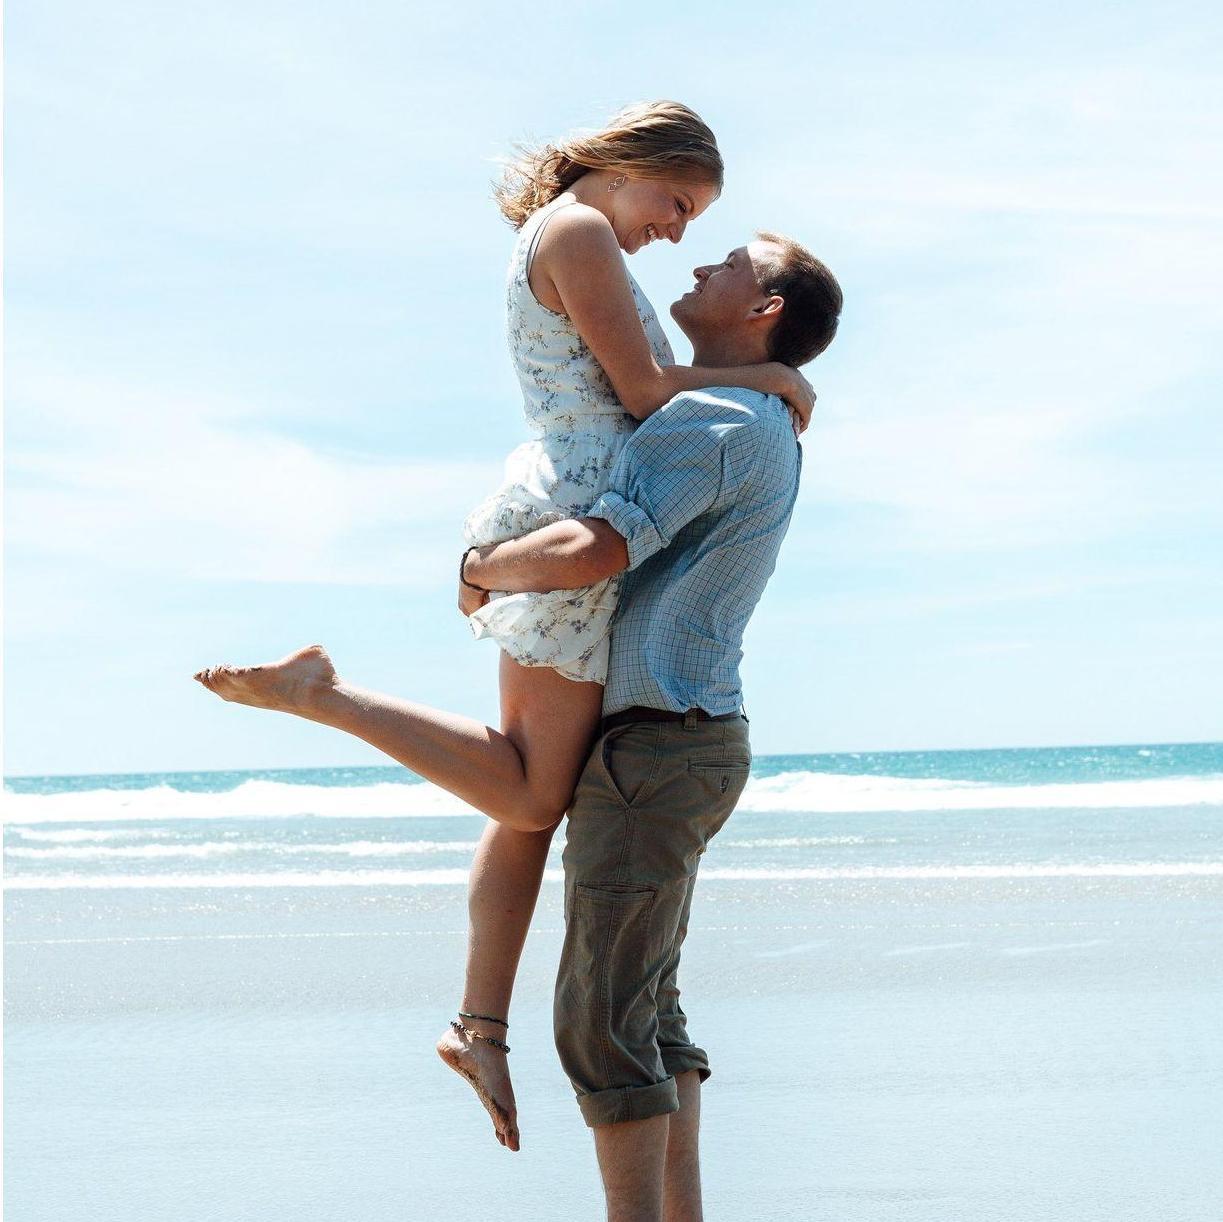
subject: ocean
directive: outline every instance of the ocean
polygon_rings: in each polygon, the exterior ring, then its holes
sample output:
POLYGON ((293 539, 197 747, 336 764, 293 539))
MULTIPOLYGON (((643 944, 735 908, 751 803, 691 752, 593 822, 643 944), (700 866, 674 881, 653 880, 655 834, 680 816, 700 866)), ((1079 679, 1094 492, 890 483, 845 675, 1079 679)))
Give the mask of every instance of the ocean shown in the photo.
MULTIPOLYGON (((776 880, 888 872, 895 877, 1043 871, 1219 872, 1217 818, 1223 807, 1223 744, 1191 745, 767 756, 757 759, 735 817, 706 860, 705 878, 776 880)), ((13 778, 6 781, 4 853, 8 889, 271 886, 418 885, 462 883, 483 818, 449 795, 397 768, 371 767, 13 778)))
MULTIPOLYGON (((708 1219, 1086 1220, 1216 1222, 1223 1214, 1223 743, 757 757, 741 805, 704 859, 681 978, 692 1025, 716 1063, 705 1101, 704 1139, 708 1219)), ((399 768, 318 769, 8 778, 4 792, 6 1205, 14 1219, 288 1218, 310 1215, 434 1220, 472 1214, 550 1220, 600 1217, 592 1147, 550 1048, 551 978, 562 927, 558 836, 516 992, 511 1039, 525 1148, 512 1157, 493 1142, 477 1103, 430 1050, 459 998, 467 869, 483 817, 399 768)))

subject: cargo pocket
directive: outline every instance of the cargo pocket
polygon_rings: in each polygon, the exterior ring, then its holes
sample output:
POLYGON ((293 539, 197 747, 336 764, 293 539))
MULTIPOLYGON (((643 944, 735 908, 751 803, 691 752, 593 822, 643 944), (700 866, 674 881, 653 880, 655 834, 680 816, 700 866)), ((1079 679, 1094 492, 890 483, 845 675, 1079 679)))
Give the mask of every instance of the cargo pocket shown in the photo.
POLYGON ((558 1051, 570 1079, 584 1092, 655 1082, 660 1079, 656 1041, 657 1013, 650 985, 651 973, 657 975, 659 948, 652 945, 652 920, 656 889, 626 884, 578 884, 574 888, 561 966, 554 1018, 558 1051))

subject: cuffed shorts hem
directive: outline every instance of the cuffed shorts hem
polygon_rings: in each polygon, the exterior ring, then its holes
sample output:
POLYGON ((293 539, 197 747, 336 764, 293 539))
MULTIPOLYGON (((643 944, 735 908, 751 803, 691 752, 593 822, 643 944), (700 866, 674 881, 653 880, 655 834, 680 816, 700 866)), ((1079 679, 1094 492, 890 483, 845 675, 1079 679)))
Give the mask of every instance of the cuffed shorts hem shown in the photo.
POLYGON ((612 1088, 580 1095, 576 1097, 585 1122, 590 1127, 647 1119, 679 1110, 678 1092, 674 1079, 669 1077, 664 1081, 646 1086, 612 1088))
POLYGON ((660 1048, 660 1056, 664 1068, 671 1077, 675 1077, 682 1073, 694 1070, 699 1074, 702 1084, 712 1075, 706 1052, 695 1045, 688 1046, 664 1046, 660 1048))

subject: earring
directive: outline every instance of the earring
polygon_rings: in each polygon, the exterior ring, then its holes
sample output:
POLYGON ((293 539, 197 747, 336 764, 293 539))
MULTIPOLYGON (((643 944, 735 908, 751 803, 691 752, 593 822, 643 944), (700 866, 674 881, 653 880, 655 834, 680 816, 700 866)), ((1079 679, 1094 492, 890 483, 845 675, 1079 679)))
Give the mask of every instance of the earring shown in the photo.
POLYGON ((625 175, 621 174, 610 182, 607 189, 610 192, 614 191, 622 185, 625 181, 625 175))

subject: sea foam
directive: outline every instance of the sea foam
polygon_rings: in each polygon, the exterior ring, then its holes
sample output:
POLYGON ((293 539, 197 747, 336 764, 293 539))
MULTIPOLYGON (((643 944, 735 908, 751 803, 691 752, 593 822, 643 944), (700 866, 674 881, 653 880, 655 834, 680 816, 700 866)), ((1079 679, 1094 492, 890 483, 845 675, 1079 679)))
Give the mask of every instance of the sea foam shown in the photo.
MULTIPOLYGON (((755 881, 763 883, 806 881, 966 881, 995 879, 1090 878, 1223 877, 1223 862, 969 865, 951 866, 760 868, 709 868, 701 872, 702 881, 755 881)), ((336 870, 214 874, 109 875, 105 876, 71 875, 8 877, 5 890, 198 888, 350 887, 467 885, 470 872, 458 868, 429 870, 336 870)), ((549 868, 544 875, 545 881, 562 882, 563 871, 549 868)))
MULTIPOLYGON (((1076 783, 1005 785, 961 781, 794 771, 750 780, 738 806, 740 811, 826 813, 969 811, 999 809, 1103 809, 1223 805, 1223 775, 1171 777, 1076 783)), ((186 792, 164 784, 144 789, 101 789, 53 794, 5 793, 5 824, 89 823, 183 819, 328 818, 408 818, 475 815, 473 808, 430 783, 412 782, 333 787, 251 779, 225 792, 186 792)), ((92 839, 83 831, 64 832, 64 841, 92 839)))
MULTIPOLYGON (((70 860, 84 861, 143 860, 175 858, 208 859, 241 854, 339 856, 355 858, 380 858, 457 852, 472 853, 477 846, 478 841, 404 841, 374 842, 366 840, 337 843, 286 843, 256 840, 235 840, 198 843, 163 843, 139 845, 60 844, 49 847, 28 847, 24 845, 6 845, 3 852, 6 858, 47 862, 70 860)), ((23 834, 26 829, 12 829, 23 834)))

